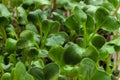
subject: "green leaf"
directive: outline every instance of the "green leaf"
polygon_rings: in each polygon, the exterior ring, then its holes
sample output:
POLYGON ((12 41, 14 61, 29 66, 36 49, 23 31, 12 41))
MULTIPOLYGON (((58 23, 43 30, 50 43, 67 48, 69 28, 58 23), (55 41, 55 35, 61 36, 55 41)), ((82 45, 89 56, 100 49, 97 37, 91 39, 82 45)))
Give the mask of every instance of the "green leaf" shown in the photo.
POLYGON ((35 24, 37 24, 39 21, 38 13, 36 11, 32 11, 31 13, 30 11, 27 17, 28 21, 33 22, 35 24))
POLYGON ((79 69, 79 67, 77 66, 66 65, 62 67, 61 70, 61 74, 67 75, 73 77, 77 77, 79 69))
POLYGON ((57 0, 56 3, 57 5, 62 7, 70 2, 69 0, 64 0, 60 1, 62 0, 57 0))
POLYGON ((98 24, 96 25, 101 27, 101 26, 105 21, 107 16, 108 18, 109 14, 109 13, 105 8, 101 7, 97 9, 95 13, 95 19, 97 23, 98 24))
POLYGON ((54 34, 50 34, 47 39, 46 42, 45 46, 46 44, 46 46, 50 46, 63 45, 67 38, 68 37, 66 33, 58 33, 54 34))
POLYGON ((35 7, 34 0, 23 0, 23 2, 22 7, 26 9, 29 8, 34 8, 35 7))
POLYGON ((20 39, 20 41, 19 39, 17 43, 16 44, 16 48, 18 49, 22 49, 27 48, 33 46, 33 43, 31 41, 25 40, 20 39))
POLYGON ((67 33, 65 32, 61 32, 63 31, 57 33, 57 34, 62 36, 62 38, 63 36, 65 40, 68 40, 69 37, 67 33))
POLYGON ((58 6, 58 7, 63 8, 65 8, 67 10, 71 10, 77 5, 73 4, 70 0, 57 0, 56 3, 58 6))
POLYGON ((6 7, 7 6, 5 6, 2 4, 0 4, 0 22, 1 20, 0 25, 8 25, 10 22, 11 13, 10 13, 6 7))
POLYGON ((74 16, 76 15, 72 15, 70 16, 66 19, 65 24, 65 25, 71 30, 77 31, 75 32, 79 34, 81 30, 81 26, 79 21, 77 17, 74 16))
POLYGON ((48 80, 57 80, 59 75, 59 68, 57 64, 53 63, 50 63, 46 65, 43 70, 45 75, 45 79, 48 80))
POLYGON ((34 80, 34 78, 29 74, 27 72, 23 63, 22 62, 18 62, 15 67, 13 71, 12 72, 12 80, 34 80))
MULTIPOLYGON (((96 68, 95 63, 94 61, 88 58, 84 58, 80 63, 79 70, 79 74, 78 75, 80 80, 93 80, 91 78, 94 74, 96 72, 96 68)), ((97 79, 96 78, 96 80, 97 80, 97 79)), ((103 80, 104 80, 104 79, 103 78, 103 80)))
POLYGON ((45 78, 44 73, 42 69, 37 67, 32 67, 34 68, 31 68, 29 72, 35 79, 36 80, 45 80, 45 78))
POLYGON ((97 7, 93 5, 86 5, 85 7, 84 5, 83 11, 85 8, 85 11, 87 14, 92 16, 93 18, 97 9, 97 7))
POLYGON ((120 22, 120 14, 118 14, 120 13, 116 14, 116 16, 119 22, 120 22))
POLYGON ((35 11, 37 14, 40 22, 42 22, 42 20, 46 20, 47 18, 47 14, 41 10, 39 9, 35 10, 35 11))
POLYGON ((27 17, 28 21, 33 22, 35 24, 41 24, 39 23, 43 20, 46 20, 47 18, 46 14, 39 9, 35 9, 37 10, 31 11, 29 12, 27 17))
POLYGON ((36 46, 40 44, 41 38, 42 37, 38 34, 35 34, 34 37, 34 41, 33 42, 36 46), (36 43, 37 43, 37 44, 36 45, 36 43))
POLYGON ((59 76, 58 80, 66 80, 68 79, 64 76, 59 76))
POLYGON ((31 64, 35 67, 37 67, 43 69, 45 65, 43 59, 42 58, 40 59, 41 58, 37 59, 31 64))
POLYGON ((108 45, 110 44, 105 44, 101 49, 101 50, 105 51, 109 54, 111 54, 115 53, 115 51, 114 46, 108 45))
POLYGON ((9 25, 5 27, 7 35, 8 36, 12 38, 17 38, 17 35, 15 29, 13 25, 9 25))
POLYGON ((11 15, 6 6, 2 4, 0 4, 0 16, 2 16, 7 17, 11 15))
POLYGON ((35 61, 37 56, 38 56, 39 52, 37 48, 35 47, 26 47, 28 48, 24 48, 21 52, 22 56, 22 61, 27 61, 25 60, 31 61, 35 61))
POLYGON ((115 51, 118 52, 120 51, 120 46, 114 46, 115 51))
POLYGON ((39 52, 39 56, 43 58, 48 57, 48 51, 45 49, 40 49, 39 52))
POLYGON ((111 80, 111 76, 104 71, 99 70, 98 69, 92 77, 91 80, 111 80))
POLYGON ((0 0, 0 3, 4 4, 6 6, 8 3, 8 1, 6 0, 0 0))
POLYGON ((7 38, 5 46, 6 51, 9 52, 14 52, 16 48, 16 45, 17 41, 16 40, 11 38, 7 38))
POLYGON ((25 11, 22 7, 17 7, 18 15, 18 19, 19 25, 25 25, 27 22, 27 15, 25 11))
POLYGON ((94 23, 94 21, 92 17, 93 16, 87 15, 86 28, 86 32, 89 34, 93 32, 94 32, 95 28, 94 23))
POLYGON ((10 0, 12 7, 19 6, 21 3, 22 5, 23 0, 10 0))
POLYGON ((37 6, 50 5, 51 4, 49 0, 33 0, 34 2, 37 6))
POLYGON ((37 48, 35 47, 31 47, 27 49, 29 50, 27 52, 29 57, 34 58, 39 54, 39 52, 37 48))
POLYGON ((0 63, 4 63, 4 56, 1 55, 0 58, 0 63))
POLYGON ((88 58, 84 58, 81 62, 80 64, 79 71, 79 79, 82 80, 111 80, 111 76, 104 71, 102 70, 97 69, 95 62, 88 58))
POLYGON ((118 39, 114 39, 108 42, 108 44, 114 46, 115 51, 118 51, 116 52, 120 51, 120 41, 119 43, 120 39, 120 38, 116 38, 118 39))
POLYGON ((53 20, 56 20, 63 24, 64 24, 65 20, 65 17, 57 12, 53 12, 52 15, 53 13, 53 20))
POLYGON ((109 16, 105 18, 107 19, 106 20, 102 26, 101 25, 102 29, 103 29, 107 31, 113 32, 114 31, 118 29, 119 29, 120 25, 120 24, 115 17, 109 16))
POLYGON ((119 3, 119 0, 108 0, 109 2, 113 4, 114 7, 117 7, 119 3))
POLYGON ((108 44, 113 45, 120 46, 120 38, 116 38, 118 39, 114 39, 109 42, 108 43, 108 44))
POLYGON ((85 21, 86 23, 87 17, 86 13, 85 13, 82 11, 83 10, 78 7, 76 7, 74 9, 74 13, 76 18, 79 22, 79 23, 83 24, 85 21))
POLYGON ((74 10, 73 14, 66 19, 65 24, 71 31, 73 30, 74 31, 78 34, 80 34, 81 30, 81 24, 82 26, 84 22, 85 23, 87 19, 87 15, 78 7, 75 7, 74 10), (82 16, 81 17, 81 15, 82 15, 82 16))
POLYGON ((6 17, 0 17, 0 21, 1 21, 0 25, 8 25, 9 23, 9 19, 6 17))
POLYGON ((49 36, 46 41, 46 45, 45 43, 46 46, 50 46, 63 45, 63 44, 65 40, 61 35, 56 35, 52 34, 54 35, 49 36))
POLYGON ((51 33, 57 33, 59 30, 60 26, 59 22, 50 20, 45 20, 43 21, 42 22, 42 32, 46 35, 50 34, 51 33))
POLYGON ((28 40, 33 41, 34 39, 34 33, 32 31, 28 30, 25 30, 21 32, 20 35, 20 39, 24 40, 28 40))
POLYGON ((101 5, 110 11, 113 11, 115 9, 113 5, 109 2, 105 2, 101 5))
POLYGON ((67 64, 75 65, 76 64, 80 62, 82 58, 82 52, 83 50, 76 44, 72 44, 68 46, 65 51, 63 57, 64 62, 67 64))
POLYGON ((110 54, 114 54, 115 52, 114 46, 113 46, 106 44, 99 50, 99 57, 100 59, 104 59, 108 57, 110 54))
POLYGON ((96 0, 98 1, 92 0, 85 0, 86 5, 87 4, 96 5, 101 5, 103 1, 104 0, 96 0))
POLYGON ((52 47, 49 51, 49 55, 50 59, 54 61, 56 63, 60 65, 64 64, 63 57, 65 49, 63 47, 59 46, 56 46, 52 47))
POLYGON ((26 30, 29 30, 33 32, 38 33, 38 31, 35 25, 30 23, 26 25, 26 30))
POLYGON ((99 36, 98 34, 94 36, 91 42, 93 46, 94 45, 97 49, 99 49, 104 45, 106 41, 104 37, 100 35, 99 36))
POLYGON ((109 15, 108 11, 104 8, 100 7, 102 8, 98 8, 95 14, 95 19, 97 23, 97 27, 100 28, 100 27, 105 30, 111 32, 112 32, 119 28, 120 24, 115 17, 109 15), (115 25, 116 25, 116 26, 115 27, 115 25))
POLYGON ((89 45, 89 46, 85 51, 82 56, 85 57, 87 57, 91 59, 96 62, 98 59, 99 53, 97 49, 92 45, 89 45))
POLYGON ((84 43, 84 39, 82 38, 78 38, 77 37, 76 42, 80 47, 83 47, 84 43))
POLYGON ((11 80, 11 74, 9 73, 4 73, 1 78, 1 80, 11 80))

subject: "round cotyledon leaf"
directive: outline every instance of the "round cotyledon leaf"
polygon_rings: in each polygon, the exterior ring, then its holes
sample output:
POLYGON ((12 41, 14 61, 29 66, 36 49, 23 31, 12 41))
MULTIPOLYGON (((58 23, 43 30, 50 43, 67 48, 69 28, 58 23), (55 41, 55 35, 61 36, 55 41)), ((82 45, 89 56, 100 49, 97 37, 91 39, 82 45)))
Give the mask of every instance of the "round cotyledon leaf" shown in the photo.
POLYGON ((5 48, 7 52, 11 52, 15 51, 16 47, 15 49, 17 41, 17 40, 10 38, 9 37, 6 41, 5 46, 5 48))
POLYGON ((34 80, 45 80, 45 78, 44 73, 42 69, 38 67, 35 67, 31 68, 29 73, 36 79, 34 80))
POLYGON ((58 80, 67 80, 67 77, 63 76, 59 76, 58 80))
POLYGON ((59 66, 57 64, 53 63, 50 63, 46 65, 43 70, 44 71, 45 79, 48 80, 57 80, 59 75, 59 66))
POLYGON ((17 41, 16 46, 17 49, 22 49, 33 46, 33 43, 31 41, 25 40, 24 40, 21 39, 17 41))
POLYGON ((23 0, 23 2, 22 7, 26 9, 31 8, 33 9, 35 6, 34 1, 32 0, 23 0))
POLYGON ((24 27, 26 27, 26 30, 28 30, 32 31, 36 33, 38 33, 38 31, 35 25, 30 23, 31 24, 28 24, 24 27))
POLYGON ((68 47, 67 48, 64 53, 63 58, 64 62, 67 64, 68 64, 74 65, 80 62, 82 58, 82 51, 80 47, 76 44, 72 44, 68 47))
POLYGON ((108 15, 109 17, 109 12, 107 11, 108 10, 102 7, 101 7, 97 9, 95 13, 95 19, 98 25, 101 25, 105 20, 108 15))
POLYGON ((38 24, 43 20, 47 19, 46 13, 43 12, 39 9, 29 12, 27 17, 28 21, 35 23, 33 24, 38 24))
POLYGON ((58 64, 60 65, 64 64, 63 57, 63 56, 65 49, 61 46, 56 46, 52 47, 49 51, 49 54, 48 54, 50 58, 51 59, 53 59, 51 60, 58 64))
POLYGON ((9 73, 4 73, 1 78, 1 80, 11 80, 11 74, 9 73))
POLYGON ((98 34, 94 36, 91 42, 93 46, 94 45, 97 49, 99 49, 104 45, 106 41, 104 37, 100 35, 99 36, 98 34))
POLYGON ((35 23, 39 22, 39 20, 38 13, 34 11, 31 12, 30 11, 27 17, 28 21, 35 23))
POLYGON ((34 33, 32 31, 28 30, 25 30, 20 33, 20 38, 24 40, 32 40, 30 41, 34 40, 34 33))
POLYGON ((87 16, 85 12, 83 10, 76 6, 74 9, 74 13, 77 20, 81 23, 86 22, 87 18, 87 16), (81 17, 81 15, 82 15, 82 16, 81 17))
POLYGON ((70 16, 66 19, 65 24, 68 28, 69 29, 75 31, 77 31, 75 32, 79 34, 81 29, 80 23, 78 19, 75 15, 76 14, 74 14, 70 16))
POLYGON ((92 76, 91 80, 111 80, 111 76, 107 73, 104 71, 97 69, 93 76, 92 76))
POLYGON ((25 65, 21 62, 17 62, 15 67, 13 71, 12 69, 12 72, 11 77, 12 75, 11 80, 34 80, 33 76, 29 74, 28 73, 26 70, 25 65))
POLYGON ((0 5, 0 22, 1 20, 0 25, 8 25, 10 22, 11 13, 10 13, 5 5, 1 4, 0 5))
POLYGON ((98 59, 99 53, 97 49, 96 49, 91 43, 87 49, 86 47, 86 49, 82 56, 83 56, 84 59, 86 57, 91 59, 96 62, 98 59))
POLYGON ((102 29, 107 31, 112 32, 118 29, 120 25, 120 24, 117 19, 113 16, 109 15, 109 13, 107 9, 102 7, 101 7, 97 9, 95 13, 95 18, 97 25, 98 28, 102 28, 102 29))
POLYGON ((28 50, 28 54, 30 57, 34 57, 39 54, 39 52, 37 48, 35 47, 30 47, 28 50))
POLYGON ((83 61, 80 62, 79 71, 78 69, 79 73, 78 71, 79 75, 79 80, 92 80, 90 79, 93 75, 94 72, 95 74, 96 69, 95 62, 89 58, 85 58, 81 60, 83 61))
POLYGON ((106 19, 104 23, 102 24, 101 28, 107 31, 112 32, 118 29, 119 29, 120 25, 120 24, 115 17, 111 16, 107 16, 109 17, 106 17, 106 19))

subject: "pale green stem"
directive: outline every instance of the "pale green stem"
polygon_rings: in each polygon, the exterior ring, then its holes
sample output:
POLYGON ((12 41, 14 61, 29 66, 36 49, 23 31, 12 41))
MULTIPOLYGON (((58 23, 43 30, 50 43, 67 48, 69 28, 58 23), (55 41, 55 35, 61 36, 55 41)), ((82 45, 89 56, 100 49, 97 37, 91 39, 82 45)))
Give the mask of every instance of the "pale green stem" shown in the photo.
POLYGON ((3 36, 5 40, 7 39, 7 35, 5 30, 3 26, 0 26, 1 35, 3 36))
POLYGON ((84 42, 83 47, 86 48, 88 39, 87 40, 88 37, 86 29, 86 26, 84 22, 83 24, 84 36, 84 42))

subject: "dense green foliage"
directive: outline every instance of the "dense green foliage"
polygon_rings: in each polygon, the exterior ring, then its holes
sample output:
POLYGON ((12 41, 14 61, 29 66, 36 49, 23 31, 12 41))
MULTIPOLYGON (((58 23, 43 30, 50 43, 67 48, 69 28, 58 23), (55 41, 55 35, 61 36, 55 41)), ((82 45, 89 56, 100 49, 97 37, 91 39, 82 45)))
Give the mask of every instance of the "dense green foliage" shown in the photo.
POLYGON ((120 6, 120 0, 0 0, 0 80, 116 80, 119 75, 118 64, 120 61, 118 57, 118 53, 120 50, 120 40, 119 36, 120 18, 119 10, 120 6), (116 61, 113 61, 112 55, 116 55, 116 61))

